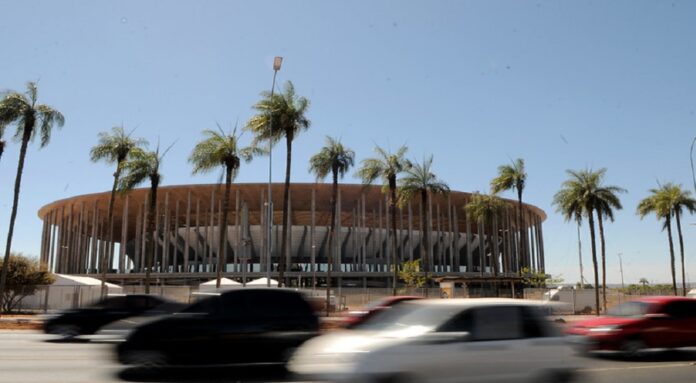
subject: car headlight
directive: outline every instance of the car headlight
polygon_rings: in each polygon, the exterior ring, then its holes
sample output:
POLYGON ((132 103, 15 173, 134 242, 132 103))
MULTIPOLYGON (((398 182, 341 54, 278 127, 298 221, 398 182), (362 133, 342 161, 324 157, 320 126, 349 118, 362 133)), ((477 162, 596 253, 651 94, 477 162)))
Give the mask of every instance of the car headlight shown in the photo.
POLYGON ((617 332, 622 330, 620 326, 616 325, 610 325, 608 326, 604 326, 593 328, 592 327, 589 331, 593 333, 604 333, 617 332))

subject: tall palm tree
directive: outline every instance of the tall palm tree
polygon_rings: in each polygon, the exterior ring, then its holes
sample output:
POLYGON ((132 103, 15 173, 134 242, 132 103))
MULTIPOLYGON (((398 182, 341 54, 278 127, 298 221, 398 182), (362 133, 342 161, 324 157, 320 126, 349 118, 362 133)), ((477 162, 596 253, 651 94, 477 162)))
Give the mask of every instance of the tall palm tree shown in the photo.
POLYGON ((328 257, 327 264, 326 299, 326 315, 329 315, 330 292, 331 282, 331 272, 333 265, 333 254, 335 250, 333 242, 337 212, 338 179, 344 177, 348 170, 353 166, 355 154, 352 150, 343 146, 340 140, 327 136, 325 146, 316 154, 310 158, 310 162, 309 171, 314 174, 319 181, 331 174, 332 178, 331 219, 329 235, 328 257))
MULTIPOLYGON (((506 207, 505 202, 495 194, 486 194, 474 193, 469 201, 464 207, 467 213, 474 221, 483 225, 487 228, 488 236, 486 236, 491 250, 491 257, 490 262, 494 275, 497 275, 498 267, 498 254, 493 254, 493 238, 496 234, 493 225, 495 220, 500 218, 506 207)), ((485 264, 485 246, 480 246, 481 252, 481 269, 484 270, 485 264)))
POLYGON ((4 151, 5 145, 6 147, 6 142, 3 138, 5 130, 5 126, 0 126, 0 160, 4 151))
POLYGON ((566 222, 573 220, 577 223, 578 249, 580 277, 580 289, 584 289, 585 279, 583 274, 582 251, 580 231, 582 222, 583 208, 574 200, 563 199, 558 201, 554 200, 557 205, 557 211, 563 215, 566 222), (567 205, 560 205, 565 204, 567 205))
POLYGON ((517 260, 516 267, 518 268, 528 266, 527 264, 519 265, 519 260, 522 259, 523 261, 527 259, 527 238, 526 231, 522 225, 522 197, 527 176, 524 166, 524 160, 520 158, 514 161, 509 165, 502 165, 498 167, 498 176, 491 181, 491 190, 494 195, 506 190, 515 190, 517 193, 518 204, 517 211, 517 226, 519 234, 519 240, 517 244, 517 260))
POLYGON ((637 209, 637 214, 642 218, 649 214, 654 213, 658 220, 664 220, 663 226, 663 230, 667 229, 669 245, 672 282, 674 295, 677 295, 677 291, 675 265, 675 260, 671 220, 672 212, 668 193, 662 185, 662 187, 650 189, 650 195, 639 202, 637 209))
POLYGON ((426 284, 428 284, 428 274, 432 267, 430 260, 430 215, 428 212, 428 196, 435 194, 447 194, 450 190, 448 185, 433 173, 432 168, 433 157, 432 155, 419 163, 414 163, 406 169, 404 177, 399 180, 399 189, 400 203, 403 204, 412 199, 415 195, 420 194, 421 214, 421 222, 424 222, 423 230, 422 253, 421 259, 423 259, 426 284))
MULTIPOLYGON (((98 143, 90 149, 90 158, 92 162, 96 162, 103 161, 109 164, 115 164, 116 168, 113 174, 113 181, 109 203, 105 228, 104 237, 111 243, 113 243, 113 207, 115 200, 117 189, 123 166, 129 154, 133 149, 147 144, 146 140, 139 138, 135 138, 131 137, 131 133, 126 133, 122 126, 114 126, 110 132, 100 132, 98 135, 98 143)), ((106 274, 109 267, 107 264, 108 252, 105 252, 104 256, 100 263, 100 267, 102 271, 102 296, 106 295, 108 291, 106 284, 106 274)))
POLYGON ((375 149, 376 157, 364 159, 361 163, 356 175, 361 179, 364 184, 371 184, 380 177, 383 183, 382 192, 388 192, 388 199, 389 213, 391 217, 391 230, 392 244, 391 249, 392 267, 394 273, 392 287, 392 293, 396 296, 396 291, 398 276, 398 265, 396 253, 397 244, 396 237, 396 217, 395 208, 397 201, 397 176, 411 167, 411 163, 404 157, 408 149, 406 146, 401 146, 394 154, 376 145, 375 149))
POLYGON ((259 150, 255 147, 239 147, 239 136, 235 127, 234 132, 226 133, 218 126, 218 131, 208 130, 203 130, 204 139, 196 144, 189 158, 189 162, 193 164, 193 174, 206 173, 218 168, 222 167, 225 179, 225 190, 222 202, 222 215, 219 230, 218 262, 216 272, 216 288, 220 288, 223 267, 227 264, 224 258, 224 252, 227 242, 227 220, 229 212, 229 204, 231 184, 238 172, 242 160, 248 163, 259 150))
POLYGON ((693 214, 696 210, 696 200, 691 197, 691 192, 687 190, 683 189, 681 185, 676 185, 669 183, 664 186, 668 192, 671 210, 676 222, 679 239, 681 262, 682 286, 684 296, 687 292, 685 278, 685 266, 684 247, 681 223, 681 215, 683 214, 683 210, 686 209, 688 213, 693 214))
POLYGON ((160 171, 161 162, 171 146, 162 153, 160 153, 159 144, 155 151, 148 151, 136 148, 130 151, 127 161, 123 165, 123 176, 119 181, 119 190, 123 192, 127 192, 143 182, 150 181, 149 202, 147 217, 147 225, 145 263, 145 293, 149 295, 150 287, 150 275, 152 266, 155 241, 154 235, 155 229, 155 219, 157 203, 157 196, 158 188, 162 178, 160 171))
MULTIPOLYGON (((0 130, 4 130, 9 124, 15 124, 16 128, 15 138, 21 140, 20 150, 14 189, 13 202, 4 257, 4 264, 8 264, 10 255, 14 226, 17 213, 21 182, 25 159, 29 142, 33 141, 37 134, 40 136, 40 148, 48 144, 54 127, 61 128, 64 124, 64 116, 58 111, 52 107, 44 104, 37 104, 38 89, 34 82, 28 82, 25 94, 13 91, 5 92, 0 101, 0 130)), ((0 298, 4 294, 7 278, 7 268, 3 268, 0 277, 0 298)))
POLYGON ((274 93, 272 97, 270 91, 262 92, 262 99, 252 107, 259 113, 249 120, 245 128, 255 134, 254 145, 263 142, 267 142, 269 147, 284 137, 286 142, 286 168, 284 189, 282 235, 281 249, 278 268, 279 272, 279 282, 281 286, 284 284, 285 258, 289 225, 288 209, 290 188, 290 176, 292 153, 292 143, 299 133, 308 129, 311 123, 306 114, 310 104, 309 100, 296 94, 293 83, 288 81, 285 86, 284 92, 274 93))
POLYGON ((595 291, 595 307, 596 315, 600 315, 599 290, 599 271, 597 258, 594 216, 595 208, 597 201, 595 194, 596 190, 601 178, 600 173, 587 169, 578 171, 572 170, 566 170, 570 178, 562 183, 562 188, 555 194, 553 202, 566 217, 580 214, 588 218, 588 225, 590 232, 594 279, 595 291))

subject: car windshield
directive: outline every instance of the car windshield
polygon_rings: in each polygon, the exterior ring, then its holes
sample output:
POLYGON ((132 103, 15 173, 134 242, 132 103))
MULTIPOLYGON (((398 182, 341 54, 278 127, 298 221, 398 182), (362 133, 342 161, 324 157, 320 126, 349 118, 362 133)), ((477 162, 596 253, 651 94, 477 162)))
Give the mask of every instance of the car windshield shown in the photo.
POLYGON ((457 313, 461 311, 461 307, 446 305, 425 305, 405 302, 383 311, 355 327, 355 329, 373 331, 394 331, 403 330, 412 327, 419 327, 432 329, 443 323, 457 313))
POLYGON ((607 313, 608 316, 617 317, 639 317, 645 315, 648 311, 651 305, 645 302, 639 302, 635 301, 633 302, 627 302, 618 305, 608 310, 607 313))

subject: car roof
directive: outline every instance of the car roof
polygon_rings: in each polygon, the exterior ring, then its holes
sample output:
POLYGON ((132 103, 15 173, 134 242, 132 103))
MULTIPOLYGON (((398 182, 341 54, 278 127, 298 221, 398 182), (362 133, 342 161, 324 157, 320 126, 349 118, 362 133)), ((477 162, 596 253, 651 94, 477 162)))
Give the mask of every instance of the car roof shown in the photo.
POLYGON ((548 302, 542 301, 505 298, 465 298, 443 299, 436 299, 421 299, 404 302, 404 304, 408 304, 434 306, 460 306, 464 307, 489 306, 507 306, 511 305, 528 306, 548 306, 548 302))

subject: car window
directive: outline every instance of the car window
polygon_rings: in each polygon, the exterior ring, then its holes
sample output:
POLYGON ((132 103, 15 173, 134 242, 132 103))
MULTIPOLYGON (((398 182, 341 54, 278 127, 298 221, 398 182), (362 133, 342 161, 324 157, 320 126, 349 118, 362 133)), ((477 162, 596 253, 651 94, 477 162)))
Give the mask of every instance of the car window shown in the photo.
POLYGON ((271 290, 261 290, 259 291, 251 291, 243 297, 245 301, 244 306, 247 313, 251 318, 265 319, 280 318, 299 318, 312 317, 313 313, 311 307, 297 294, 271 290))
POLYGON ((393 306, 388 310, 381 311, 364 322, 354 327, 354 329, 376 331, 392 331, 403 330, 410 327, 419 327, 427 329, 433 329, 437 328, 445 323, 455 315, 462 311, 462 307, 450 305, 440 305, 422 304, 407 302, 393 306))
POLYGON ((148 297, 144 296, 128 296, 126 300, 128 308, 134 310, 144 310, 148 308, 149 306, 148 301, 149 301, 148 297))
POLYGON ((182 312, 189 313, 214 314, 218 311, 219 300, 219 296, 210 296, 212 297, 205 298, 197 302, 182 310, 182 312))
POLYGON ((115 309, 121 309, 125 308, 127 304, 126 301, 125 297, 115 297, 111 298, 108 298, 103 301, 95 307, 114 310, 115 309))
POLYGON ((521 312, 518 307, 510 306, 493 306, 491 307, 481 307, 472 309, 473 319, 472 340, 478 341, 493 340, 518 339, 524 337, 523 325, 521 312))
POLYGON ((607 312, 607 316, 620 317, 639 317, 644 315, 649 312, 653 305, 646 302, 633 301, 620 304, 611 308, 607 312))
POLYGON ((467 332, 471 333, 473 330, 473 317, 472 310, 465 310, 455 316, 450 320, 440 327, 437 331, 440 332, 467 332))
POLYGON ((685 318, 691 318, 696 317, 696 302, 680 301, 676 301, 667 304, 664 309, 665 313, 670 316, 678 319, 685 318))

